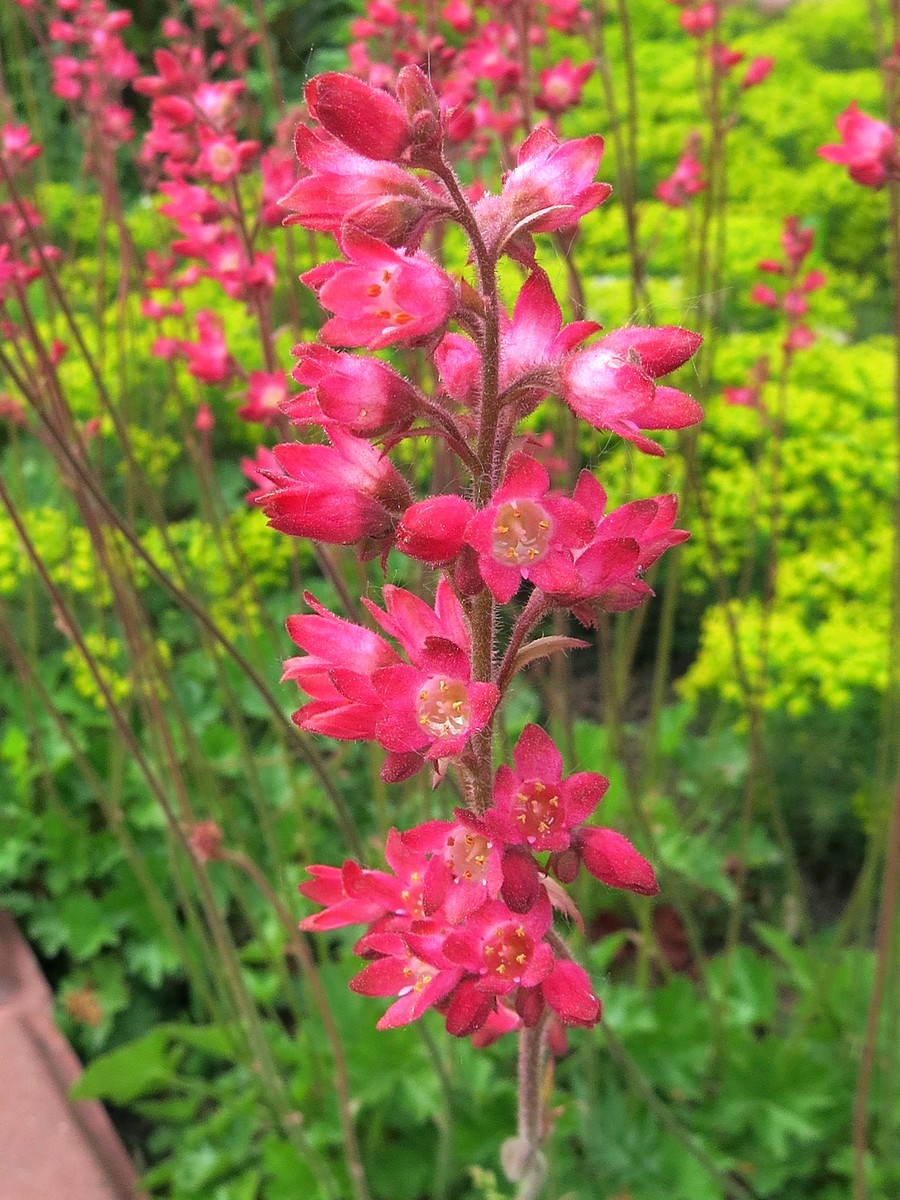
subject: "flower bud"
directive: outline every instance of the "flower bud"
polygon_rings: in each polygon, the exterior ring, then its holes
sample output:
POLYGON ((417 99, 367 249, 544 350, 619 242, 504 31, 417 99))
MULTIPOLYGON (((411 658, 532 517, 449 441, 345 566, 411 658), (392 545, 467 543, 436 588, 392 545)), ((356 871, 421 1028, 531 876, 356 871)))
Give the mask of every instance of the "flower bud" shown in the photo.
POLYGON ((330 133, 351 149, 372 159, 398 161, 411 141, 412 128, 399 103, 386 92, 352 76, 332 72, 316 76, 306 85, 305 96, 310 113, 330 133))

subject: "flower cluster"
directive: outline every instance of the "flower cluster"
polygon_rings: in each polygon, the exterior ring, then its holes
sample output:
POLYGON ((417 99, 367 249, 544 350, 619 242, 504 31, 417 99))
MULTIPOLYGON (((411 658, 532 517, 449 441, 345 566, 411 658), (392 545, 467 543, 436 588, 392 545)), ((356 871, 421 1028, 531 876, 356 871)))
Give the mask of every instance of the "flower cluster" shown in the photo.
POLYGON ((142 301, 143 314, 160 325, 153 352, 165 359, 183 361, 189 374, 204 384, 222 385, 240 379, 240 418, 267 424, 284 422, 278 405, 290 397, 284 377, 276 368, 272 344, 271 297, 275 282, 274 252, 258 248, 260 233, 281 223, 283 213, 277 202, 295 179, 294 161, 283 130, 264 154, 258 141, 241 135, 247 120, 245 85, 246 55, 257 36, 250 33, 239 10, 215 0, 193 0, 191 22, 169 18, 162 24, 167 46, 154 52, 155 73, 138 77, 133 88, 150 99, 150 125, 141 148, 140 161, 145 173, 160 178, 157 189, 165 199, 159 211, 170 220, 176 234, 166 255, 151 252, 146 259, 148 297, 142 301), (211 310, 202 309, 194 315, 195 339, 169 335, 169 321, 178 326, 185 309, 183 294, 202 280, 211 280, 230 298, 242 301, 258 328, 266 369, 245 371, 229 351, 221 318, 211 310), (252 173, 261 176, 262 188, 256 198, 240 184, 252 173), (211 40, 217 49, 208 53, 211 40))
POLYGON ((769 275, 776 286, 758 283, 752 288, 750 298, 755 303, 781 312, 786 319, 787 331, 783 346, 786 355, 809 347, 815 342, 815 335, 803 321, 809 310, 808 296, 826 284, 826 276, 817 269, 805 270, 803 265, 814 246, 814 230, 801 227, 797 218, 791 215, 786 219, 781 239, 784 259, 764 259, 758 263, 758 270, 769 275))
POLYGON ((86 125, 89 155, 93 165, 102 172, 109 161, 109 148, 128 142, 133 136, 131 111, 122 102, 123 89, 134 81, 140 71, 137 59, 124 44, 121 34, 132 22, 132 14, 125 9, 111 10, 100 0, 16 0, 40 41, 48 40, 54 45, 50 59, 53 92, 70 104, 73 113, 86 125))
POLYGON ((449 0, 423 29, 420 14, 413 5, 405 6, 398 0, 367 0, 365 16, 353 22, 350 60, 353 71, 378 87, 393 85, 401 68, 415 64, 428 72, 439 99, 446 151, 451 158, 464 157, 475 163, 497 146, 508 161, 518 138, 530 131, 532 112, 542 113, 548 126, 555 130, 560 117, 580 102, 583 88, 594 68, 590 62, 577 64, 567 57, 541 68, 536 58, 547 45, 547 28, 570 34, 584 29, 590 20, 589 11, 576 0, 535 0, 527 6, 492 0, 476 5, 463 0, 449 0))
POLYGON ((535 236, 571 229, 610 194, 596 178, 604 143, 596 136, 565 142, 546 126, 528 134, 496 193, 464 191, 446 153, 454 118, 418 65, 401 68, 393 89, 337 72, 316 76, 305 89, 309 120, 295 132, 300 177, 282 198, 288 222, 332 233, 342 254, 301 276, 329 315, 316 342, 296 345, 293 377, 303 390, 279 407, 306 439, 261 450, 247 470, 258 486, 251 497, 280 532, 356 548, 361 557, 385 559, 392 549, 437 570, 432 604, 402 588, 384 585, 382 606, 363 598, 372 626, 343 618, 307 594, 308 612, 289 617, 288 632, 302 653, 286 661, 284 675, 306 695, 293 720, 304 730, 338 739, 371 741, 384 751, 382 779, 395 784, 428 767, 435 788, 451 773, 462 801, 449 818, 390 833, 386 849, 389 872, 358 865, 314 866, 300 891, 323 909, 302 923, 309 930, 366 925, 356 949, 369 962, 351 984, 359 993, 396 998, 379 1025, 403 1025, 432 1007, 444 1014, 449 1032, 485 1039, 553 1013, 564 1023, 591 1025, 600 1011, 586 973, 570 958, 552 926, 553 909, 578 917, 565 889, 582 867, 608 885, 650 895, 657 887, 651 866, 620 833, 589 823, 608 782, 592 771, 565 776, 561 754, 540 726, 527 726, 515 747, 512 764, 493 769, 492 723, 512 677, 535 658, 585 644, 573 638, 531 636, 549 612, 565 609, 589 626, 600 612, 632 608, 652 594, 642 575, 662 553, 688 535, 675 527, 676 497, 659 496, 607 510, 607 493, 589 470, 570 491, 553 486, 538 441, 520 435, 521 421, 555 394, 592 427, 617 434, 647 454, 664 452, 645 431, 681 429, 701 419, 701 409, 683 390, 658 382, 690 360, 701 339, 679 327, 600 329, 593 321, 565 322, 550 279, 536 260, 535 236), (453 465, 448 493, 420 497, 390 455, 395 446, 408 437, 430 437, 453 465), (447 221, 459 225, 470 243, 474 278, 454 277, 427 251, 447 221), (503 255, 525 267, 525 278, 511 312, 500 303, 496 271, 503 255), (432 364, 433 376, 409 378, 380 355, 415 347, 432 364), (512 629, 505 646, 498 645, 496 612, 510 605, 512 629))

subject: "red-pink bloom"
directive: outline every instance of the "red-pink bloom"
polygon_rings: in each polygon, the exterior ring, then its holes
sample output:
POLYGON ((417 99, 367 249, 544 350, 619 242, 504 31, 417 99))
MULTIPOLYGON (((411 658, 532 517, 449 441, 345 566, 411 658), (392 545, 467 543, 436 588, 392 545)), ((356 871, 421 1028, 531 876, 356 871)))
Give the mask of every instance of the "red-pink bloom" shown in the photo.
POLYGON ((860 184, 877 190, 900 171, 895 132, 888 125, 860 111, 854 100, 845 111, 836 118, 836 125, 842 140, 839 144, 830 144, 820 147, 818 151, 819 156, 831 162, 847 165, 851 179, 860 184))
POLYGON ((381 775, 389 781, 398 781, 413 775, 423 764, 423 759, 435 761, 456 756, 464 750, 470 737, 486 726, 499 698, 498 689, 492 684, 471 681, 471 668, 468 654, 452 641, 437 637, 429 638, 417 656, 417 666, 403 664, 385 668, 374 676, 373 683, 385 710, 376 727, 376 739, 389 753, 381 775))
POLYGON ((337 236, 347 220, 367 233, 392 246, 405 244, 427 217, 446 207, 440 192, 429 191, 420 180, 395 164, 366 157, 349 149, 335 138, 316 133, 301 125, 296 131, 294 143, 297 157, 308 174, 297 181, 278 203, 291 214, 284 219, 284 225, 298 223, 307 228, 325 230, 337 236))
POLYGON ((594 993, 587 973, 576 963, 566 960, 556 960, 549 974, 542 980, 534 995, 529 995, 526 990, 520 990, 515 1006, 522 1013, 524 1024, 536 1024, 543 1012, 544 1005, 550 1008, 563 1024, 591 1027, 600 1019, 601 1011, 600 1002, 594 993), (539 997, 541 1003, 535 1004, 539 997))
POLYGON ((822 271, 814 269, 808 272, 801 283, 802 290, 807 293, 820 289, 827 283, 827 277, 822 271))
POLYGON ((340 868, 324 865, 307 866, 307 871, 313 878, 298 885, 298 889, 302 895, 323 907, 323 911, 304 918, 300 923, 300 929, 311 932, 320 932, 359 923, 368 924, 378 920, 391 910, 385 904, 381 895, 369 895, 364 886, 359 888, 358 879, 374 873, 364 871, 349 860, 340 868))
POLYGON ((723 398, 726 403, 737 407, 760 408, 760 399, 757 390, 748 386, 743 387, 723 387, 723 398))
MULTIPOLYGON (((552 369, 587 337, 601 328, 596 322, 578 321, 563 326, 561 311, 545 271, 533 270, 519 292, 511 319, 502 309, 500 315, 500 391, 510 400, 514 391, 517 411, 523 416, 546 396, 553 383, 552 369)), ((480 398, 482 363, 481 353, 473 342, 459 333, 447 333, 439 344, 434 355, 444 388, 454 400, 467 407, 474 406, 480 398)))
POLYGON ((188 846, 195 859, 202 865, 210 861, 220 861, 223 853, 224 835, 219 825, 213 820, 198 822, 188 834, 188 846))
POLYGON ((246 478, 257 485, 256 489, 244 495, 246 502, 252 504, 262 495, 275 489, 276 485, 272 481, 272 474, 277 475, 281 473, 280 464, 271 450, 266 447, 261 446, 256 449, 256 457, 252 459, 245 457, 241 459, 241 469, 246 478))
POLYGON ((554 957, 551 948, 543 939, 551 924, 552 910, 546 892, 542 891, 541 898, 525 913, 514 913, 500 900, 490 901, 468 920, 463 928, 453 932, 445 939, 443 948, 447 958, 462 967, 467 974, 475 977, 475 985, 478 990, 496 996, 506 995, 518 988, 530 988, 539 984, 553 971, 554 957))
POLYGON ((429 918, 438 914, 452 925, 456 925, 472 915, 486 903, 498 898, 503 883, 501 845, 465 823, 444 821, 429 821, 400 834, 404 844, 414 852, 428 856, 424 873, 422 897, 423 911, 429 918))
POLYGON ((766 56, 760 56, 754 58, 750 63, 740 85, 742 89, 748 89, 761 84, 769 75, 775 66, 775 58, 766 56))
POLYGON ((288 400, 288 391, 287 382, 283 374, 258 371, 253 371, 249 376, 245 402, 238 412, 238 416, 245 421, 257 421, 267 424, 275 424, 281 415, 281 405, 288 400))
POLYGON ((655 192, 657 198, 671 208, 683 208, 690 197, 706 189, 706 183, 703 177, 703 165, 691 152, 686 151, 679 160, 672 175, 658 185, 655 192))
POLYGON ((790 289, 782 298, 782 304, 783 310, 788 317, 792 319, 796 319, 806 314, 809 310, 809 304, 801 290, 790 289))
POLYGON ((306 86, 305 97, 310 114, 322 124, 327 131, 357 153, 373 159, 398 161, 412 140, 412 128, 401 105, 386 92, 348 74, 326 73, 313 78, 306 86))
POLYGON ((594 182, 605 144, 599 135, 562 142, 547 128, 538 128, 531 133, 520 148, 516 166, 504 176, 501 194, 497 196, 487 194, 475 205, 475 214, 488 248, 497 254, 512 239, 525 233, 550 232, 576 224, 580 218, 603 202, 611 192, 610 184, 594 182))
POLYGON ((709 54, 711 64, 717 73, 724 76, 728 75, 734 67, 744 59, 744 52, 733 50, 721 43, 717 43, 710 47, 709 54))
POLYGON ((789 263, 794 273, 798 272, 804 258, 810 253, 814 245, 815 233, 811 227, 801 227, 797 216, 788 216, 785 221, 781 236, 781 243, 789 263))
POLYGON ((568 57, 540 73, 540 90, 536 99, 536 106, 553 115, 559 115, 578 104, 584 84, 594 70, 592 62, 588 62, 576 67, 568 57))
POLYGON ((375 358, 340 353, 316 343, 300 343, 291 350, 298 358, 291 375, 298 382, 311 388, 284 406, 285 413, 297 424, 337 424, 356 437, 375 437, 388 432, 407 428, 422 409, 422 397, 414 387, 387 364, 375 358))
POLYGON ((411 557, 434 566, 449 563, 456 558, 462 549, 465 539, 466 528, 474 513, 472 505, 464 498, 456 494, 431 497, 411 506, 402 517, 396 531, 396 548, 411 557))
POLYGON ((194 421, 194 426, 197 431, 201 433, 210 433, 213 429, 215 425, 215 420, 211 409, 208 403, 203 402, 199 406, 194 421))
POLYGON ((593 532, 593 523, 577 502, 549 491, 549 475, 535 459, 523 454, 515 454, 510 460, 504 480, 493 496, 489 505, 473 517, 466 530, 466 540, 478 553, 480 574, 498 602, 507 603, 515 593, 523 579, 528 579, 537 587, 549 593, 565 592, 578 585, 572 551, 587 543, 593 532))
MULTIPOLYGON (((299 928, 310 931, 321 931, 362 923, 370 925, 370 933, 387 929, 405 930, 424 917, 423 900, 423 880, 428 856, 409 847, 396 829, 390 829, 386 840, 385 857, 391 873, 362 868, 350 859, 340 869, 326 866, 310 866, 307 871, 314 878, 300 884, 298 890, 307 898, 323 906, 323 911, 304 918, 299 928)), ((357 952, 364 952, 369 934, 365 934, 357 945, 357 952)))
POLYGON ((442 949, 444 931, 441 925, 423 921, 406 933, 391 931, 375 933, 366 939, 367 950, 380 955, 349 982, 351 989, 363 995, 399 997, 376 1024, 377 1029, 397 1028, 421 1017, 427 1009, 441 1003, 462 979, 464 972, 445 955, 442 949))
POLYGON ((714 4, 707 0, 695 8, 683 10, 678 18, 682 27, 690 36, 699 37, 714 28, 718 22, 718 18, 714 4))
POLYGON ((31 143, 31 132, 27 125, 15 126, 11 124, 7 124, 0 129, 0 152, 6 161, 7 168, 13 171, 17 170, 19 166, 32 160, 42 153, 42 146, 31 143))
POLYGON ((386 712, 375 729, 378 742, 390 752, 381 773, 387 781, 399 781, 417 772, 425 759, 440 760, 461 753, 470 738, 487 724, 499 697, 495 685, 471 681, 470 635, 461 604, 444 578, 438 586, 433 610, 422 600, 403 589, 387 586, 383 590, 386 612, 365 600, 368 610, 385 631, 399 641, 411 662, 377 671, 372 681, 386 712))
POLYGON ((606 497, 604 489, 590 472, 582 471, 573 495, 595 522, 596 530, 591 542, 574 557, 580 581, 579 589, 563 598, 579 620, 589 626, 595 623, 595 611, 624 611, 640 605, 652 592, 640 577, 667 549, 686 540, 687 532, 673 528, 677 510, 677 496, 667 495, 631 502, 605 515, 606 497))
POLYGON ((327 611, 308 593, 305 598, 315 613, 289 616, 287 624, 288 633, 306 654, 285 660, 282 680, 293 679, 313 700, 294 713, 292 719, 300 728, 342 740, 374 739, 377 722, 383 713, 383 706, 372 684, 372 676, 381 669, 401 663, 400 657, 383 638, 362 626, 344 620, 327 611))
POLYGON ((520 1017, 505 1004, 499 1003, 491 1009, 483 1024, 472 1033, 472 1045, 477 1048, 485 1048, 491 1045, 506 1033, 517 1031, 522 1025, 520 1017))
POLYGON ((410 496, 407 484, 388 458, 367 442, 353 437, 337 427, 327 429, 332 446, 287 443, 277 446, 274 451, 281 471, 268 475, 274 487, 255 500, 266 514, 272 527, 289 534, 336 544, 351 545, 363 541, 378 543, 390 535, 396 521, 409 504, 410 496))
POLYGON ((696 352, 702 340, 699 335, 678 327, 652 328, 628 327, 613 331, 591 346, 568 356, 559 371, 560 394, 576 414, 596 428, 609 430, 630 441, 646 454, 663 455, 662 447, 641 434, 639 430, 680 429, 702 420, 702 409, 690 396, 674 388, 657 386, 656 379, 683 365, 696 352))
POLYGON ((815 335, 806 325, 798 325, 790 330, 783 344, 786 352, 790 353, 809 348, 815 343, 815 335))
POLYGON ((474 28, 474 20, 471 6, 463 0, 451 0, 441 9, 441 18, 449 24, 457 33, 470 33, 474 28))
POLYGON ((768 308, 777 309, 779 306, 779 301, 777 293, 771 288, 757 283, 751 288, 750 298, 752 302, 768 308))
POLYGON ((500 389, 507 393, 512 389, 525 389, 518 399, 517 409, 524 411, 538 403, 546 394, 550 382, 546 370, 555 366, 589 336, 602 327, 592 321, 576 321, 563 326, 561 310, 546 273, 535 269, 524 283, 516 300, 512 320, 501 312, 500 389), (530 376, 537 382, 542 376, 544 386, 532 387, 530 376))
POLYGON ((588 818, 600 802, 608 787, 608 779, 598 774, 584 771, 564 778, 562 756, 548 734, 538 725, 526 725, 513 750, 514 769, 502 764, 496 772, 492 805, 479 820, 484 829, 499 841, 514 846, 524 846, 535 852, 566 850, 569 846, 573 830, 588 818))
POLYGON ((342 239, 342 248, 350 261, 325 263, 302 275, 301 280, 317 292, 320 303, 335 314, 320 330, 320 339, 329 345, 366 347, 377 349, 399 341, 414 343, 421 341, 445 326, 456 305, 456 288, 448 275, 423 253, 403 254, 357 230, 348 229, 342 239))
POLYGON ((613 888, 629 890, 644 895, 656 895, 659 889, 652 867, 625 837, 612 829, 583 826, 574 839, 576 848, 587 870, 596 878, 613 888))
POLYGON ((228 350, 224 335, 223 321, 214 313, 207 310, 199 310, 195 319, 199 340, 196 344, 182 340, 178 347, 186 359, 189 373, 205 383, 214 384, 224 382, 234 373, 235 365, 228 350))

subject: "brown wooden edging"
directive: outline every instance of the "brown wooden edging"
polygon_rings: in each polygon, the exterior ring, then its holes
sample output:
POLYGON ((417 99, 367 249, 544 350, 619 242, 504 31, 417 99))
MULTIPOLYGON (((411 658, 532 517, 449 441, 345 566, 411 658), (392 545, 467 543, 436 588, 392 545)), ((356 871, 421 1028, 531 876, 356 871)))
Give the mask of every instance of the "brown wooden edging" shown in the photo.
POLYGON ((0 910, 0 1200, 138 1200, 137 1174, 104 1108, 95 1101, 69 1101, 68 1092, 82 1071, 77 1056, 52 1020, 52 995, 35 958, 10 913, 0 910))

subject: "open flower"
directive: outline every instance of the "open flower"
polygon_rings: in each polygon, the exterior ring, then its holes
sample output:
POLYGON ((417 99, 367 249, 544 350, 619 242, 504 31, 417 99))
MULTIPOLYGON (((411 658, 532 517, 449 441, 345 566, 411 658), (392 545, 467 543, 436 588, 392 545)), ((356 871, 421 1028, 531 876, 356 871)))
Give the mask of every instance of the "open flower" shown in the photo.
POLYGON ((661 456, 664 452, 656 442, 644 436, 640 430, 680 429, 697 423, 703 416, 702 409, 689 395, 675 388, 658 386, 656 380, 683 365, 696 352, 702 340, 699 335, 679 327, 664 326, 655 328, 627 327, 613 331, 592 345, 569 356, 559 370, 560 393, 576 414, 595 427, 616 433, 646 453, 661 456))
MULTIPOLYGON (((497 196, 487 194, 475 205, 475 213, 487 246, 498 254, 510 240, 522 234, 555 231, 576 224, 581 217, 603 202, 612 191, 610 184, 594 182, 604 149, 603 139, 598 135, 562 142, 548 128, 538 128, 530 134, 520 148, 516 166, 504 176, 501 194, 497 196)), ((533 250, 524 254, 527 261, 533 258, 533 250)))
POLYGON ((842 140, 839 144, 830 144, 820 147, 818 151, 819 156, 829 161, 847 166, 851 179, 864 186, 877 189, 883 186, 891 176, 896 175, 900 167, 898 159, 896 134, 888 125, 860 111, 854 100, 845 111, 836 118, 836 125, 842 140))
POLYGON ((573 549, 584 545, 593 534, 593 523, 577 502, 549 491, 549 475, 533 457, 517 453, 511 458, 504 481, 494 494, 489 505, 473 517, 466 530, 466 540, 478 554, 479 569, 486 585, 500 603, 509 602, 524 578, 548 593, 564 591, 577 586, 578 579, 573 562, 573 549))
POLYGON ((278 474, 262 470, 274 487, 255 497, 254 501, 266 514, 272 527, 293 536, 313 538, 328 543, 345 545, 368 542, 376 545, 390 539, 394 524, 410 500, 408 485, 388 458, 367 442, 353 437, 338 427, 328 426, 331 446, 286 443, 276 446, 274 452, 280 470, 278 474))
POLYGON ((434 333, 446 324, 456 305, 456 289, 450 277, 423 253, 405 254, 351 227, 341 238, 342 249, 350 261, 325 263, 302 275, 301 280, 317 292, 320 303, 335 314, 320 330, 320 339, 329 345, 366 347, 373 350, 400 341, 415 343, 434 333))

